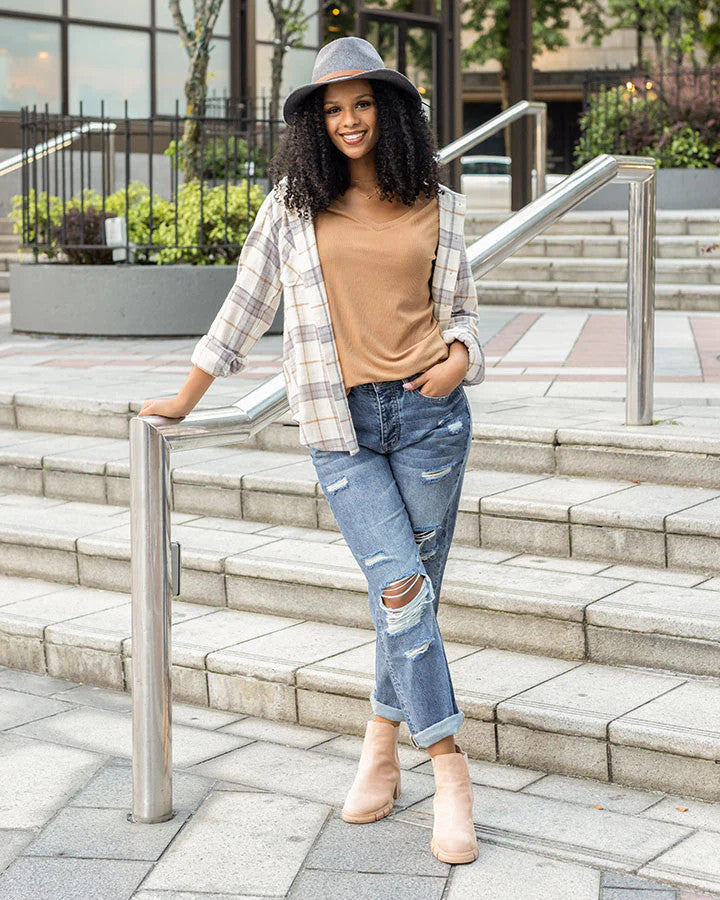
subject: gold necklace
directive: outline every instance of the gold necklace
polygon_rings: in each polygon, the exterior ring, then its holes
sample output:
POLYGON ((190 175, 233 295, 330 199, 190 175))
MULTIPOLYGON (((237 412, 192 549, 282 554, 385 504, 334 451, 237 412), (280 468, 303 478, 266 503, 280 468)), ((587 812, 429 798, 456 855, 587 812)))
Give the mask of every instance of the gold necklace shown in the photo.
POLYGON ((351 184, 350 187, 351 187, 358 191, 367 199, 371 199, 374 193, 377 197, 377 191, 376 189, 372 192, 369 194, 365 194, 363 190, 357 186, 351 184))

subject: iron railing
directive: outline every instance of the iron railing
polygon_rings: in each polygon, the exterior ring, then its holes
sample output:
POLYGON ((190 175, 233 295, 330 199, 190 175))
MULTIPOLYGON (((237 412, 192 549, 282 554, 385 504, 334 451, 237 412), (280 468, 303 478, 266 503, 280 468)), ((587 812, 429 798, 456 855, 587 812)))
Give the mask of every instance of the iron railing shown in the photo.
MULTIPOLYGON (((169 498, 170 476, 170 450, 237 442, 252 435, 289 410, 282 372, 259 385, 231 407, 191 413, 180 421, 154 416, 132 418, 130 427, 132 597, 133 819, 138 822, 160 822, 172 817, 171 719, 172 709, 170 669, 171 664, 170 613, 172 592, 179 592, 180 548, 171 543, 169 498)), ((479 278, 608 182, 617 180, 629 183, 628 371, 626 413, 626 424, 651 424, 652 408, 656 181, 654 159, 600 156, 514 214, 467 249, 473 274, 479 278)))
POLYGON ((711 167, 720 165, 720 65, 702 67, 690 66, 668 66, 661 63, 645 68, 624 68, 596 70, 587 73, 583 88, 583 107, 580 123, 581 134, 574 151, 575 165, 581 165, 603 152, 615 154, 653 156, 663 167, 681 167, 686 165, 711 167), (676 138, 680 138, 680 146, 674 146, 676 138))
POLYGON ((180 115, 178 103, 175 114, 143 118, 129 118, 126 101, 124 117, 106 117, 102 103, 100 117, 80 115, 64 115, 25 106, 21 111, 21 153, 4 164, 6 170, 21 168, 20 218, 22 246, 32 250, 36 262, 41 254, 48 260, 60 256, 71 263, 74 255, 103 257, 98 252, 106 243, 99 223, 108 217, 122 217, 127 224, 124 241, 111 246, 124 249, 123 259, 137 263, 180 262, 201 263, 235 262, 268 186, 267 165, 276 149, 282 122, 258 117, 266 112, 267 103, 209 98, 203 117, 180 115), (200 144, 190 184, 185 183, 182 143, 187 125, 198 124, 200 144), (218 210, 224 210, 222 234, 218 235, 218 210))

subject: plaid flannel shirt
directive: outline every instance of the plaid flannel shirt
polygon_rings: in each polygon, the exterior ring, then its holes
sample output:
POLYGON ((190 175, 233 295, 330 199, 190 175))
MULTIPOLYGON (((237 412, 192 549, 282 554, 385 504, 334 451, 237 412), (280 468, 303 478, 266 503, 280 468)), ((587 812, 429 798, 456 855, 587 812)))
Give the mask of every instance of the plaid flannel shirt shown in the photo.
MULTIPOLYGON (((272 186, 257 214, 241 252, 234 283, 209 330, 197 343, 191 357, 193 363, 213 376, 226 376, 242 371, 251 348, 272 324, 282 293, 284 302, 283 369, 290 408, 299 428, 299 443, 321 449, 360 452, 349 408, 338 357, 312 220, 287 210, 272 186)), ((462 385, 476 385, 485 379, 485 358, 478 331, 477 290, 468 260, 464 236, 465 196, 441 184, 438 198, 439 236, 431 283, 434 315, 446 344, 459 339, 469 350, 469 366, 462 385)), ((285 186, 286 178, 279 181, 280 194, 285 186)))

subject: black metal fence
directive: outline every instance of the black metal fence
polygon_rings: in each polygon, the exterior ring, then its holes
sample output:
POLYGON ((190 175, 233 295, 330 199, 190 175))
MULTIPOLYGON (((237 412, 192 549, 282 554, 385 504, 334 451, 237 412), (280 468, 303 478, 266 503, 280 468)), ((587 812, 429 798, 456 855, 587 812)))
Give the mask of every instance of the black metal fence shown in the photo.
POLYGON ((21 110, 22 169, 21 194, 14 199, 13 215, 21 224, 21 243, 38 257, 72 263, 110 263, 114 262, 222 264, 235 261, 270 184, 267 171, 284 123, 267 117, 267 100, 211 98, 201 116, 182 116, 176 103, 175 115, 138 118, 123 117, 89 116, 62 115, 27 107, 21 110), (187 135, 195 138, 196 153, 187 154, 187 135))
POLYGON ((720 66, 702 67, 669 67, 658 65, 645 69, 607 69, 588 72, 584 84, 580 140, 576 149, 576 163, 582 162, 599 152, 623 154, 648 154, 656 156, 661 164, 672 165, 672 159, 685 157, 691 167, 720 165, 720 66))

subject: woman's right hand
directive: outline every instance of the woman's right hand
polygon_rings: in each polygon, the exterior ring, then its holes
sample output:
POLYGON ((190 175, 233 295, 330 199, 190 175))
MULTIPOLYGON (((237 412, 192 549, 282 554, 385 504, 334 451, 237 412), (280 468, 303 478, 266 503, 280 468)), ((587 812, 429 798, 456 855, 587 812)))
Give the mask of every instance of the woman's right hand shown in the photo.
POLYGON ((183 418, 193 409, 185 403, 177 395, 173 397, 149 399, 144 402, 137 416, 157 415, 169 418, 183 418))
POLYGON ((157 415, 169 418, 183 418, 192 411, 206 392, 214 380, 213 376, 193 364, 191 370, 176 396, 150 399, 144 402, 138 415, 142 416, 157 415))

